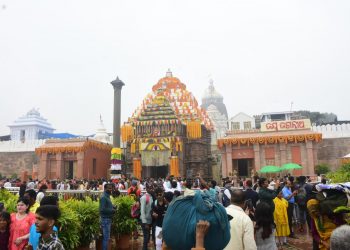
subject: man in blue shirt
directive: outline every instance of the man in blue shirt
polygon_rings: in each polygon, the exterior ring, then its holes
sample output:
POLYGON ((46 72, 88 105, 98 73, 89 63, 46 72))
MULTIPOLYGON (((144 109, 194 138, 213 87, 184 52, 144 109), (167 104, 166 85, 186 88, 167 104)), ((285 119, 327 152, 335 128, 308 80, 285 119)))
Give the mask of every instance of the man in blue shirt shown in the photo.
POLYGON ((292 184, 290 180, 288 180, 287 179, 286 184, 282 190, 283 196, 288 202, 288 207, 287 211, 288 217, 288 222, 290 230, 290 237, 295 238, 293 227, 292 219, 293 215, 295 200, 294 196, 297 194, 297 191, 292 192, 292 188, 291 190, 292 184))

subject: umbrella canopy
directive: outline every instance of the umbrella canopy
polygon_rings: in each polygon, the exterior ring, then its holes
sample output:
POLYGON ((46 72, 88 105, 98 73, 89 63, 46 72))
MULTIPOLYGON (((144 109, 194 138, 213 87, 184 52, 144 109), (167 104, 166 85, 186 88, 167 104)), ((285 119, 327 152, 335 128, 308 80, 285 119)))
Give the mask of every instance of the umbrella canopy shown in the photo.
POLYGON ((301 169, 303 168, 299 165, 295 163, 286 163, 288 164, 284 164, 281 168, 283 170, 292 170, 297 169, 301 169))
POLYGON ((278 168, 280 167, 269 165, 271 166, 265 166, 261 168, 259 172, 262 173, 274 173, 281 172, 281 168, 278 168))

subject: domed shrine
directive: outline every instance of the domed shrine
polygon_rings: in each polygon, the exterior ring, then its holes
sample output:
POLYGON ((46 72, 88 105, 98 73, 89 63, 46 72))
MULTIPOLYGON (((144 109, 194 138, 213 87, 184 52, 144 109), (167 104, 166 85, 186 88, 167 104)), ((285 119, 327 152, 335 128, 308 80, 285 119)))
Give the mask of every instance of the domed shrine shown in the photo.
POLYGON ((211 79, 208 87, 204 92, 203 96, 202 97, 202 103, 201 107, 207 110, 209 106, 214 105, 220 113, 222 115, 224 115, 228 120, 228 116, 226 106, 223 101, 223 97, 215 88, 213 82, 213 80, 211 79))
POLYGON ((126 158, 129 169, 133 169, 134 176, 141 178, 152 177, 156 178, 168 175, 193 177, 199 174, 204 177, 211 177, 211 164, 209 160, 211 155, 210 144, 211 136, 211 132, 213 125, 205 110, 201 108, 192 93, 187 90, 186 85, 168 71, 165 77, 161 78, 152 88, 152 92, 145 97, 140 105, 121 129, 122 135, 122 140, 127 146, 126 158))

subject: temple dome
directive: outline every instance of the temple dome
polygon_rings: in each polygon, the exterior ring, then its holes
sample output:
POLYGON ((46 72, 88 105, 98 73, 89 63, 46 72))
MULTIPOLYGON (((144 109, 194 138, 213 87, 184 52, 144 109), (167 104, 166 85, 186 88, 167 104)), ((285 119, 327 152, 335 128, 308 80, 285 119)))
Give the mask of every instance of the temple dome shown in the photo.
POLYGON ((210 82, 209 86, 205 91, 202 98, 202 101, 206 99, 221 99, 219 100, 223 99, 223 97, 220 93, 219 94, 216 90, 213 84, 213 80, 210 80, 210 82))
POLYGON ((212 105, 214 105, 221 114, 228 118, 227 110, 225 105, 223 101, 223 96, 219 93, 216 90, 213 83, 213 82, 212 78, 209 82, 209 84, 208 88, 204 91, 204 95, 202 97, 202 103, 201 107, 205 109, 206 111, 212 105))

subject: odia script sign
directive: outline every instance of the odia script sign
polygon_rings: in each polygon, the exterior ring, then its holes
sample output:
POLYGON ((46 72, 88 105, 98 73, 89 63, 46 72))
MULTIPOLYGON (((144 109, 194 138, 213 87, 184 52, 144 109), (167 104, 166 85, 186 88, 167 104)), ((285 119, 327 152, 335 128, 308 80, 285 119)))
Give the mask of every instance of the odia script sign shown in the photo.
POLYGON ((282 121, 262 122, 261 125, 261 131, 265 132, 274 131, 279 131, 294 130, 311 129, 311 123, 309 119, 303 119, 301 120, 296 120, 282 121))

